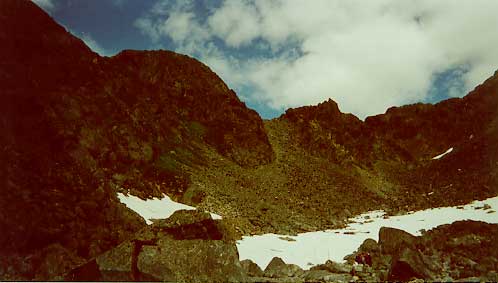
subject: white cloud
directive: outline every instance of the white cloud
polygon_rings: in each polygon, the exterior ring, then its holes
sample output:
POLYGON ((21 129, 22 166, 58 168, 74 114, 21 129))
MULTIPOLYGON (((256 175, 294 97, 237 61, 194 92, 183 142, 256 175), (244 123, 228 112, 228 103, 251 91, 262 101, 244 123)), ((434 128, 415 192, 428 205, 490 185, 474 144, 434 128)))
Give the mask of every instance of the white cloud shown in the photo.
POLYGON ((159 29, 160 33, 171 37, 173 41, 178 42, 183 42, 187 40, 202 40, 207 38, 207 32, 202 28, 194 21, 195 15, 194 13, 186 12, 181 12, 170 15, 167 20, 163 22, 159 29))
POLYGON ((319 103, 330 97, 338 102, 341 110, 363 117, 384 112, 390 106, 422 101, 426 98, 435 74, 465 65, 469 70, 454 80, 463 80, 464 86, 460 88, 462 81, 448 82, 449 94, 460 96, 491 75, 498 66, 498 18, 495 14, 498 9, 498 1, 488 0, 468 0, 464 1, 442 0, 436 2, 428 0, 408 1, 386 0, 359 1, 321 0, 311 1, 289 0, 250 0, 228 1, 213 9, 209 15, 197 15, 191 2, 182 5, 182 0, 173 5, 170 1, 160 1, 154 10, 136 22, 136 26, 156 41, 166 37, 176 43, 177 51, 196 56, 212 68, 233 87, 248 86, 254 91, 246 99, 263 102, 274 108, 279 109, 319 103), (237 50, 258 49, 262 46, 269 46, 273 56, 247 56, 237 50), (225 46, 213 44, 220 39, 225 46), (298 49, 298 53, 291 53, 290 49, 298 49), (206 21, 200 21, 201 16, 207 17, 206 21))
POLYGON ((56 7, 53 1, 54 0, 32 0, 35 4, 44 10, 48 13, 50 13, 54 11, 56 7))
POLYGON ((247 44, 260 35, 261 31, 260 29, 259 16, 255 6, 245 1, 229 1, 212 15, 208 20, 209 27, 211 28, 213 34, 223 38, 227 44, 232 47, 238 47, 242 45, 247 44))

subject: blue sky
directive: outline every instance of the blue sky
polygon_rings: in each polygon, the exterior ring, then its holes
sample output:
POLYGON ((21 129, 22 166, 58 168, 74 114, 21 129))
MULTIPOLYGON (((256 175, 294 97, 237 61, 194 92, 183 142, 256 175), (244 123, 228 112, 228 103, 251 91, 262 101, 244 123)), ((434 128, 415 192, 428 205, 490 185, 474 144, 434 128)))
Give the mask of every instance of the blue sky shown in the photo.
POLYGON ((291 0, 222 0, 208 1, 168 0, 37 0, 34 1, 74 34, 84 40, 90 48, 102 55, 111 56, 125 49, 167 49, 193 56, 209 66, 252 108, 256 110, 265 118, 275 118, 288 108, 316 104, 330 98, 336 101, 343 112, 350 112, 362 118, 384 112, 388 107, 418 102, 436 102, 449 97, 461 97, 494 73, 498 65, 498 25, 498 1, 488 0, 437 1, 381 0, 364 1, 318 0, 309 1, 291 0))

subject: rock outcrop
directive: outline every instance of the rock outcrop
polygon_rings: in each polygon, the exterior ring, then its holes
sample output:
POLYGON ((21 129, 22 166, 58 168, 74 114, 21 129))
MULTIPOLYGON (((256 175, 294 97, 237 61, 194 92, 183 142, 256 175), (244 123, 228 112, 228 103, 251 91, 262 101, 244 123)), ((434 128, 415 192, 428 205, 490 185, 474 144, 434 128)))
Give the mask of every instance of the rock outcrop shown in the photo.
POLYGON ((223 222, 218 220, 212 220, 209 214, 191 210, 176 211, 170 218, 157 222, 141 230, 131 239, 104 253, 75 269, 66 276, 66 280, 77 281, 160 281, 183 282, 245 282, 246 273, 239 262, 237 249, 233 237, 223 222))
POLYGON ((264 275, 265 277, 274 278, 281 278, 298 277, 303 274, 303 270, 298 266, 293 264, 286 264, 282 259, 278 257, 274 257, 267 266, 264 271, 264 275))
POLYGON ((263 271, 257 264, 252 261, 248 259, 241 261, 241 265, 247 275, 251 277, 262 277, 264 276, 264 272, 263 271))
MULTIPOLYGON (((410 247, 415 245, 417 238, 409 233, 399 229, 387 227, 382 227, 379 232, 379 242, 378 244, 381 252, 385 254, 392 254, 396 252, 405 247, 410 247)), ((363 249, 367 245, 366 240, 362 246, 363 249)))

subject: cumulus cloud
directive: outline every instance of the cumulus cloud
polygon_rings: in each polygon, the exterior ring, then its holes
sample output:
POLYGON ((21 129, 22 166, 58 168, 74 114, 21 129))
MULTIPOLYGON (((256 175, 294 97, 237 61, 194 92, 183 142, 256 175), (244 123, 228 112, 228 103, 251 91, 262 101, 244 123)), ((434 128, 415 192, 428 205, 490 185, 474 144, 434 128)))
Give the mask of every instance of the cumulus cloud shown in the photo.
POLYGON ((433 1, 427 0, 409 1, 383 0, 361 1, 320 0, 312 1, 288 0, 226 0, 216 7, 212 7, 207 15, 199 15, 192 2, 159 1, 154 9, 136 21, 136 26, 156 41, 167 38, 175 43, 177 51, 196 56, 212 68, 235 89, 249 89, 251 93, 244 93, 245 99, 261 102, 276 109, 313 104, 332 98, 338 102, 342 111, 351 112, 361 117, 381 113, 391 106, 421 101, 427 99, 436 74, 465 66, 465 71, 447 81, 447 93, 451 96, 461 96, 492 74, 498 65, 498 53, 494 51, 498 46, 498 17, 494 14, 498 9, 498 1, 489 0, 457 1, 449 0, 433 1), (253 50, 266 50, 262 54, 253 50))
POLYGON ((255 6, 245 1, 228 1, 208 19, 209 28, 211 28, 211 32, 219 37, 223 38, 227 45, 231 47, 239 47, 250 42, 261 34, 260 22, 260 16, 255 6))
POLYGON ((48 13, 50 13, 54 11, 56 7, 53 1, 54 0, 32 0, 35 4, 44 10, 48 13))

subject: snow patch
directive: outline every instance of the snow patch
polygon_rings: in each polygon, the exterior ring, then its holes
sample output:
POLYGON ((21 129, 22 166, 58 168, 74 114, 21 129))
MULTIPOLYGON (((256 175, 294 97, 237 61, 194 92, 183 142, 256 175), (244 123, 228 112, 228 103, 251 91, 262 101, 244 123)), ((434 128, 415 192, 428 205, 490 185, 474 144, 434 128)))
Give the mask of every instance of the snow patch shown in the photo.
POLYGON ((274 256, 279 256, 287 263, 296 264, 306 269, 311 265, 323 264, 328 259, 338 262, 342 262, 344 257, 352 253, 368 238, 378 239, 378 233, 381 227, 392 227, 404 230, 415 235, 420 235, 422 229, 428 230, 443 224, 449 224, 461 220, 474 220, 492 223, 498 223, 497 213, 491 213, 491 209, 498 212, 498 196, 481 201, 475 201, 464 206, 446 207, 430 209, 414 212, 410 214, 390 217, 384 219, 385 212, 380 210, 369 212, 349 219, 353 222, 343 229, 338 229, 304 233, 292 237, 293 241, 286 241, 281 239, 284 235, 269 234, 245 237, 237 242, 240 260, 250 259, 264 269, 274 256), (490 207, 488 210, 480 209, 487 203, 490 207))
POLYGON ((450 148, 445 152, 432 158, 433 160, 437 160, 452 152, 453 151, 453 147, 450 148))
MULTIPOLYGON (((119 192, 117 195, 121 203, 125 204, 129 208, 134 211, 142 217, 143 217, 148 225, 152 224, 152 219, 165 219, 171 216, 175 211, 182 210, 194 210, 197 208, 173 201, 166 195, 163 195, 164 197, 160 199, 156 198, 144 200, 132 195, 125 195, 119 192)), ((221 216, 210 212, 212 219, 222 219, 221 216)))

